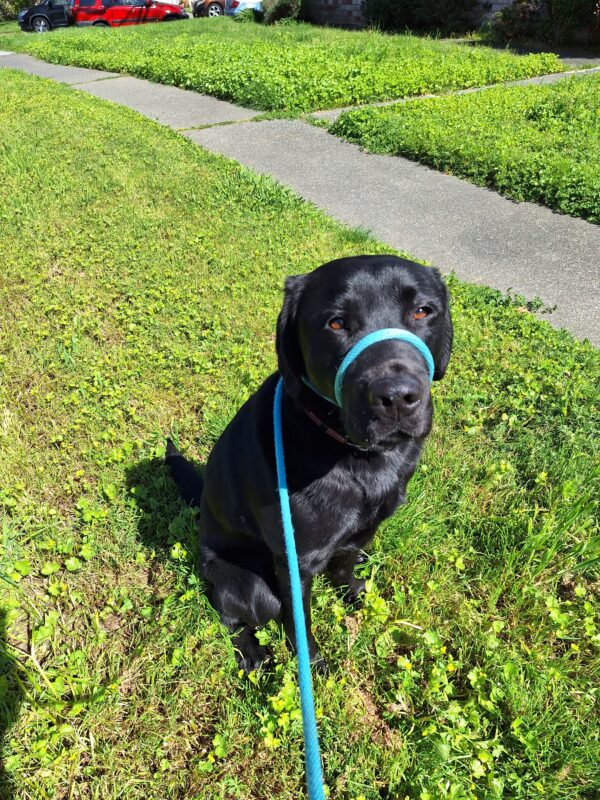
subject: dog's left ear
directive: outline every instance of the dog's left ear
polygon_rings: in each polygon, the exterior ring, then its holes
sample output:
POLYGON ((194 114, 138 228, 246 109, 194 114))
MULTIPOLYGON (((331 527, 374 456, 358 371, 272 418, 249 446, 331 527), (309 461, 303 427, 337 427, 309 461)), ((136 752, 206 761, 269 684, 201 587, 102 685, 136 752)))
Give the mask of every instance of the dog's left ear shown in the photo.
POLYGON ((450 302, 448 293, 446 289, 446 308, 441 326, 442 330, 440 332, 439 343, 434 360, 434 380, 440 380, 444 377, 450 358, 452 348, 453 334, 453 326, 450 311, 450 302))
POLYGON ((286 278, 283 306, 278 318, 276 334, 276 348, 278 359, 278 369, 283 379, 286 392, 295 399, 299 397, 302 387, 302 377, 304 370, 304 363, 299 342, 297 322, 297 314, 299 303, 308 275, 304 274, 286 278))

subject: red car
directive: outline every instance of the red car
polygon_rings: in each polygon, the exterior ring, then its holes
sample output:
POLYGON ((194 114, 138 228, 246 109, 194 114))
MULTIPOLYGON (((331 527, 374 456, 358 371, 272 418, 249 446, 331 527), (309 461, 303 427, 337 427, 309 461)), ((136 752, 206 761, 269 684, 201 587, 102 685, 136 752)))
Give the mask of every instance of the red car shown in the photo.
POLYGON ((172 21, 189 18, 182 6, 154 0, 73 0, 72 9, 76 26, 102 25, 114 27, 118 27, 149 22, 172 21))
POLYGON ((156 0, 43 0, 38 4, 19 12, 18 21, 23 31, 45 32, 54 28, 72 25, 83 26, 107 26, 116 27, 151 22, 182 20, 189 18, 182 6, 156 0))

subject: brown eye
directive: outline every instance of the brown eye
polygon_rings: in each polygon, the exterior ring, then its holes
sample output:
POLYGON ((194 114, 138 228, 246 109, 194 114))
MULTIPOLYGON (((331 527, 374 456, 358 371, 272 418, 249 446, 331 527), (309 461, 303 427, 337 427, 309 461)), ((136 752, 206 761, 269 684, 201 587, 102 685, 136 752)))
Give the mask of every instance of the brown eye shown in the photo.
POLYGON ((424 306, 420 307, 413 312, 412 317, 413 320, 421 320, 428 316, 431 312, 431 308, 424 306))
POLYGON ((342 330, 345 326, 345 322, 343 318, 339 317, 331 318, 328 323, 329 327, 336 331, 342 330))

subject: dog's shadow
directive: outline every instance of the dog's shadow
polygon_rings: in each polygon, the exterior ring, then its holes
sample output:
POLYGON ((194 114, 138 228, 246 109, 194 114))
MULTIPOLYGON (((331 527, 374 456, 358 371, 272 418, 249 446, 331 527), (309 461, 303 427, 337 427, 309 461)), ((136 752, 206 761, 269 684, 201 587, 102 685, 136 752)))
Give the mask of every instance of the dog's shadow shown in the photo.
POLYGON ((7 609, 0 608, 0 797, 4 800, 10 800, 15 796, 16 788, 12 775, 6 768, 2 756, 2 751, 8 748, 3 740, 8 737, 11 726, 16 722, 23 697, 23 684, 18 675, 19 666, 7 643, 6 628, 7 609))
MULTIPOLYGON (((193 573, 200 578, 199 559, 199 536, 196 520, 197 511, 185 503, 180 496, 168 466, 162 458, 144 459, 125 470, 126 485, 138 509, 138 537, 140 542, 154 553, 155 557, 163 563, 172 562, 174 548, 181 546, 191 556, 193 573)), ((274 672, 268 671, 265 675, 265 682, 259 687, 249 683, 240 684, 240 697, 246 691, 267 696, 275 676, 274 672)), ((198 496, 200 493, 205 467, 204 463, 194 461, 186 456, 186 461, 192 465, 198 474, 198 496)), ((208 599, 208 585, 201 580, 206 612, 211 615, 213 621, 218 622, 217 612, 211 609, 208 599)), ((223 637, 230 638, 230 633, 223 626, 221 630, 223 637)))
MULTIPOLYGON (((140 542, 154 553, 163 562, 167 560, 174 546, 180 545, 192 556, 195 570, 198 575, 198 534, 196 526, 193 522, 195 511, 181 499, 170 473, 170 469, 163 458, 144 459, 125 470, 125 476, 128 490, 138 509, 138 535, 140 542)), ((205 464, 189 460, 198 474, 198 493, 200 493, 205 464)))

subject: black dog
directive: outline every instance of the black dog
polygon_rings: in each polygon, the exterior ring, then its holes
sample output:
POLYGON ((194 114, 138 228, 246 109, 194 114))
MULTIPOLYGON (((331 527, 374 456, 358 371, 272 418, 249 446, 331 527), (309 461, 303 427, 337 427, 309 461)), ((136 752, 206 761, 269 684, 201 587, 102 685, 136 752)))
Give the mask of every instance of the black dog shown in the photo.
POLYGON ((267 655, 254 636, 255 629, 282 617, 288 638, 295 642, 288 573, 276 485, 272 412, 274 392, 279 375, 284 378, 283 433, 289 489, 301 577, 311 661, 324 668, 311 629, 311 589, 314 576, 327 571, 335 586, 346 587, 347 601, 354 603, 365 585, 352 574, 361 549, 372 539, 378 525, 404 501, 406 486, 415 469, 433 417, 426 362, 414 347, 403 341, 382 341, 368 348, 350 365, 344 379, 341 409, 321 397, 333 397, 333 380, 344 355, 363 335, 380 328, 401 328, 415 333, 428 345, 435 363, 434 379, 441 380, 446 370, 453 340, 447 289, 437 271, 394 256, 363 256, 331 261, 311 273, 288 278, 277 328, 278 373, 272 374, 240 410, 218 440, 207 462, 204 487, 195 471, 169 441, 166 458, 184 500, 200 507, 199 520, 202 577, 210 584, 210 600, 226 626, 237 633, 234 640, 242 670, 256 669, 267 655))

